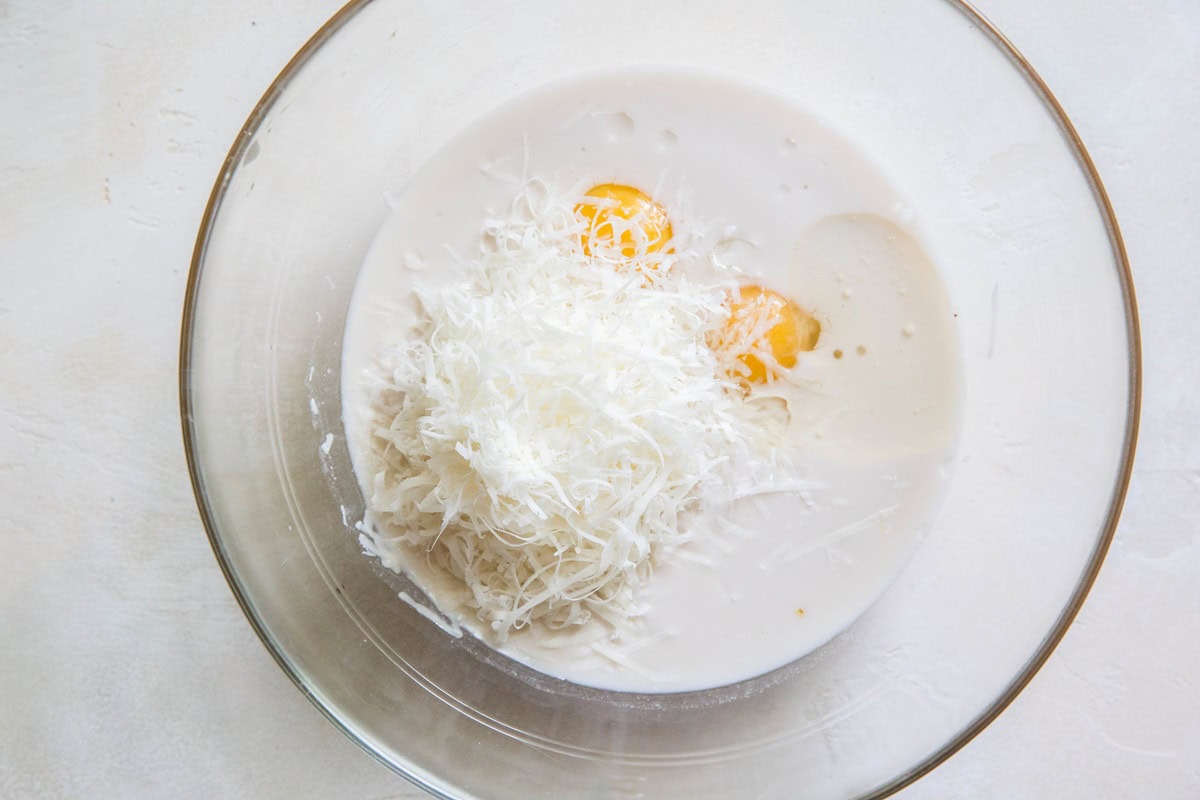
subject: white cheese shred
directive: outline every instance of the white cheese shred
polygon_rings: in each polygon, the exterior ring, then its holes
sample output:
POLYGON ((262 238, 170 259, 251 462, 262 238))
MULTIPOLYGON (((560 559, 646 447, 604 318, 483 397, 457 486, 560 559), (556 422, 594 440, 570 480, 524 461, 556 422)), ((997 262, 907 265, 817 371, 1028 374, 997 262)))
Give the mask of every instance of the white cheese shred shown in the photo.
POLYGON ((602 251, 585 256, 579 238, 586 228, 574 212, 579 192, 557 193, 536 181, 527 183, 506 216, 486 222, 480 256, 462 280, 446 288, 416 291, 423 311, 418 336, 387 356, 386 380, 376 395, 373 440, 378 465, 368 506, 388 535, 373 534, 375 549, 387 564, 391 549, 408 548, 464 585, 465 607, 502 642, 510 632, 534 625, 561 631, 598 619, 617 629, 642 613, 638 593, 662 558, 689 538, 682 518, 713 498, 733 493, 732 463, 758 460, 766 450, 759 427, 742 412, 743 396, 705 340, 727 322, 726 283, 691 282, 667 255, 640 252, 631 259, 602 251))
POLYGON ((425 604, 415 599, 405 591, 400 591, 398 595, 399 599, 411 607, 423 617, 430 621, 454 638, 461 638, 463 634, 462 628, 451 620, 442 616, 425 604))

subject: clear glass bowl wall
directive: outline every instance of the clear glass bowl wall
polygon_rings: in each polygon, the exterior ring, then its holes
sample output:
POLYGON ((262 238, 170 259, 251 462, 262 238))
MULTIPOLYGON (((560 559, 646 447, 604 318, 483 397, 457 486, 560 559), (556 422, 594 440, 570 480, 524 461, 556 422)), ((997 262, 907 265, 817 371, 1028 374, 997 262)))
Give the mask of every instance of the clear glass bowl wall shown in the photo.
POLYGON ((235 145, 203 223, 185 314, 181 384, 189 459, 205 523, 234 592, 278 662, 329 717, 378 759, 441 796, 461 798, 685 797, 694 798, 840 798, 885 795, 954 751, 1012 698, 1062 634, 1102 560, 1124 489, 1136 424, 1138 346, 1132 295, 1113 220, 1083 153, 1035 81, 970 11, 942 0, 705 3, 501 4, 377 1, 350 5, 315 37, 268 92, 235 145), (916 557, 879 603, 844 635, 788 668, 737 686, 686 695, 638 696, 581 689, 506 666, 485 647, 450 638, 395 598, 405 582, 362 555, 353 526, 364 509, 341 429, 339 391, 341 331, 358 266, 387 209, 385 199, 454 133, 497 104, 556 77, 654 63, 727 72, 784 93, 835 121, 912 197, 948 281, 966 362, 966 403, 961 455, 946 506, 916 557))

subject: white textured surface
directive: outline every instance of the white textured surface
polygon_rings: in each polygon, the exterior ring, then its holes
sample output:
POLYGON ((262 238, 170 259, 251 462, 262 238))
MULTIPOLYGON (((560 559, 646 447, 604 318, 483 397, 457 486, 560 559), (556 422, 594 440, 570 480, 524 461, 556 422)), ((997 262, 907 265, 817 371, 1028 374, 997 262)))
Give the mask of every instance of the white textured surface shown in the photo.
MULTIPOLYGON (((29 1, 0 3, 0 525, 5 539, 5 576, 0 585, 0 798, 101 797, 416 798, 422 795, 360 752, 301 697, 259 644, 223 582, 198 521, 182 457, 175 390, 178 322, 194 234, 223 155, 258 96, 296 49, 339 6, 336 0, 255 0, 159 4, 151 13, 127 0, 90 5, 29 1)), ((1200 796, 1200 637, 1200 406, 1193 395, 1200 383, 1194 343, 1200 336, 1200 190, 1200 5, 1192 0, 1083 1, 981 0, 980 6, 1030 58, 1070 113, 1107 183, 1130 251, 1142 311, 1146 376, 1142 435, 1134 483, 1112 553, 1079 620, 1042 672, 999 720, 947 764, 900 795, 905 800, 944 798, 1188 798, 1200 796)))

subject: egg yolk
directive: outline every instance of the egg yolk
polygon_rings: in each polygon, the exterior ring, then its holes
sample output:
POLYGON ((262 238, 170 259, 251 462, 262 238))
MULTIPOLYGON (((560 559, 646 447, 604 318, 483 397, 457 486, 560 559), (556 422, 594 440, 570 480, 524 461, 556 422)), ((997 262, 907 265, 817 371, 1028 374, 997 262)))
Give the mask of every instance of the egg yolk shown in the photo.
POLYGON ((583 252, 590 256, 596 250, 619 248, 620 254, 629 259, 641 253, 651 254, 662 251, 672 237, 672 228, 666 210, 645 193, 628 185, 607 183, 598 185, 586 192, 585 197, 594 198, 596 202, 583 201, 576 206, 575 213, 589 224, 582 237, 583 252))
POLYGON ((748 383, 764 383, 779 376, 777 368, 790 369, 796 365, 799 353, 814 350, 821 332, 820 322, 793 301, 769 289, 752 285, 743 287, 738 294, 729 298, 730 316, 714 348, 738 353, 737 358, 743 366, 735 376, 748 383), (768 364, 758 354, 767 358, 768 364))

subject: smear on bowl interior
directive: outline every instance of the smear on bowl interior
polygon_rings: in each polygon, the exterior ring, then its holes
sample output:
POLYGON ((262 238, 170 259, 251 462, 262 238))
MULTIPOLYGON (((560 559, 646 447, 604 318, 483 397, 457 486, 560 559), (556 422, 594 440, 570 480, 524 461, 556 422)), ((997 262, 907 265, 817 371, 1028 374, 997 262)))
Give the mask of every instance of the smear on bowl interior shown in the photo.
POLYGON ((445 146, 392 199, 393 208, 360 273, 345 328, 343 403, 348 440, 368 509, 362 540, 367 553, 412 579, 433 606, 419 609, 452 632, 468 632, 534 669, 586 685, 629 691, 683 691, 722 685, 762 674, 811 652, 861 615, 892 581, 937 513, 957 427, 958 355, 946 290, 912 228, 911 213, 880 171, 829 124, 785 99, 718 77, 659 70, 588 78, 548 87, 501 106, 445 146))

